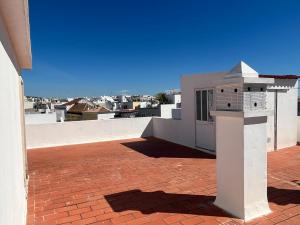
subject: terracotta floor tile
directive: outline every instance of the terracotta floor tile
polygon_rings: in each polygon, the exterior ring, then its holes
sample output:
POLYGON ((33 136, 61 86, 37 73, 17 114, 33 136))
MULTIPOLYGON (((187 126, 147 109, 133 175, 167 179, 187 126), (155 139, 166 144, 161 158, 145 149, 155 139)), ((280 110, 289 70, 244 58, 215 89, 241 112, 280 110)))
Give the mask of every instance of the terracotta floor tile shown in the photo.
MULTIPOLYGON (((231 217, 213 205, 216 191, 215 157, 200 152, 192 149, 154 138, 143 138, 88 144, 29 150, 28 155, 29 172, 28 225, 36 225, 65 223, 70 224, 104 224, 108 225, 121 224, 197 224, 242 224, 242 221, 231 217)), ((273 212, 267 216, 265 220, 258 219, 251 224, 271 224, 276 223, 289 224, 300 224, 300 147, 296 146, 268 154, 268 199, 273 212)))

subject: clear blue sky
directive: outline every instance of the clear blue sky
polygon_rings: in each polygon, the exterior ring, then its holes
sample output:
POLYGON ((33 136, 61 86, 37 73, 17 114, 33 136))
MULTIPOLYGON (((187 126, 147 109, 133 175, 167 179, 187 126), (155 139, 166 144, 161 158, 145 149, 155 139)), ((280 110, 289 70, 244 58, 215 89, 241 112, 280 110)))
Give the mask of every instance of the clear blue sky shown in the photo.
POLYGON ((184 74, 217 71, 227 71, 239 61, 243 60, 250 65, 260 73, 300 74, 300 0, 280 0, 251 0, 246 1, 216 0, 84 0, 29 0, 30 6, 30 16, 33 62, 33 70, 24 72, 25 90, 25 95, 66 97, 70 96, 96 96, 106 94, 118 94, 122 90, 127 90, 131 93, 152 94, 174 88, 180 88, 180 76, 184 74))

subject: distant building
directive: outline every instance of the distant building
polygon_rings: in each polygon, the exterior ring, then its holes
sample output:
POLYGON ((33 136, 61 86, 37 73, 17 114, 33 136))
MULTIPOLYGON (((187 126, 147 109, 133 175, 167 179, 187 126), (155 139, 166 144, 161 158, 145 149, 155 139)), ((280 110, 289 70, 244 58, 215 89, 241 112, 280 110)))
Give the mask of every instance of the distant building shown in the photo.
POLYGON ((51 103, 49 102, 37 102, 34 107, 36 110, 37 111, 40 113, 47 113, 51 111, 51 103))
POLYGON ((117 101, 112 97, 110 96, 102 96, 95 98, 91 99, 91 100, 95 105, 100 106, 101 106, 110 110, 114 110, 118 109, 117 101))
POLYGON ((140 108, 150 108, 152 106, 151 103, 152 102, 147 102, 143 101, 145 102, 140 102, 140 108))
POLYGON ((136 109, 140 108, 141 102, 137 101, 127 101, 129 102, 125 102, 121 103, 121 109, 136 109))
POLYGON ((161 113, 160 116, 163 118, 167 118, 180 119, 181 117, 181 92, 178 90, 170 90, 172 91, 167 91, 166 95, 169 104, 164 104, 160 105, 160 109, 161 113))
POLYGON ((125 95, 121 95, 117 96, 117 101, 121 103, 128 102, 131 98, 131 96, 125 95))
POLYGON ((154 107, 156 108, 139 108, 138 111, 137 117, 149 117, 156 116, 160 117, 161 115, 161 111, 159 107, 154 107))
MULTIPOLYGON (((171 118, 176 119, 174 118, 173 118, 174 112, 173 114, 173 110, 177 109, 181 109, 176 107, 178 106, 175 104, 163 104, 161 105, 160 106, 160 114, 161 112, 160 116, 163 118, 171 118)), ((178 119, 178 116, 175 118, 178 119)), ((177 112, 176 116, 178 114, 177 112)))
POLYGON ((24 108, 25 110, 30 109, 34 109, 35 103, 32 99, 28 99, 27 97, 24 97, 24 108))
POLYGON ((82 120, 97 120, 106 119, 110 119, 114 118, 115 114, 116 113, 101 106, 96 108, 88 110, 82 112, 82 120))
POLYGON ((140 96, 140 101, 143 102, 151 101, 155 100, 155 97, 150 95, 144 95, 140 96))
POLYGON ((181 94, 167 94, 166 96, 168 100, 169 104, 176 104, 178 105, 179 104, 180 106, 181 102, 181 94))
POLYGON ((118 118, 118 117, 121 118, 133 118, 137 116, 138 114, 138 110, 129 109, 125 109, 123 110, 117 111, 115 117, 118 118))
POLYGON ((83 98, 78 98, 62 105, 66 107, 66 111, 65 120, 68 121, 76 121, 83 120, 83 115, 81 114, 85 111, 87 111, 96 108, 96 106, 91 102, 83 98))
POLYGON ((112 118, 113 118, 115 113, 105 107, 99 106, 84 98, 78 98, 62 105, 59 105, 55 106, 57 119, 58 122, 69 121, 91 120, 105 119, 112 118))

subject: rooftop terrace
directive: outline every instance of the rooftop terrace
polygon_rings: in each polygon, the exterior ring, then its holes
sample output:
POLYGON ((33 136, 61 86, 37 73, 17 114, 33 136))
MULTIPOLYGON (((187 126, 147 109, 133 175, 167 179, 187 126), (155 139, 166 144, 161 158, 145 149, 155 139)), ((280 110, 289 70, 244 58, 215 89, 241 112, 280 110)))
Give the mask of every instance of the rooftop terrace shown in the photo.
MULTIPOLYGON (((124 140, 30 150, 28 152, 29 173, 30 175, 28 209, 28 225, 65 224, 86 224, 101 225, 124 224, 133 225, 144 224, 163 225, 168 224, 179 225, 202 224, 243 224, 243 221, 232 217, 216 207, 212 204, 216 195, 215 158, 211 156, 192 149, 154 138, 124 140)), ((300 147, 296 146, 276 152, 268 153, 268 191, 269 205, 273 212, 266 216, 252 221, 246 224, 300 224, 300 147)))

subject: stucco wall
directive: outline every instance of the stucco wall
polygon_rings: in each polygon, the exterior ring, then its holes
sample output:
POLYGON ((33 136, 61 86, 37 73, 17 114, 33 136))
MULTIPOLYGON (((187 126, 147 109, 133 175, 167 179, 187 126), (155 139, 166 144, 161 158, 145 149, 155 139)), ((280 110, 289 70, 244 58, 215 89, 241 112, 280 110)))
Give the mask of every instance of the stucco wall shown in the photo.
POLYGON ((237 117, 217 116, 217 127, 216 131, 217 141, 217 196, 215 204, 232 214, 238 217, 248 220, 270 211, 267 204, 267 181, 266 177, 267 165, 266 151, 260 151, 266 148, 266 117, 250 118, 237 117))
POLYGON ((142 118, 128 118, 105 120, 79 121, 66 122, 62 123, 44 124, 30 124, 26 125, 26 132, 27 148, 35 148, 76 144, 115 140, 133 138, 152 136, 152 117, 144 117, 142 118))
POLYGON ((24 109, 32 109, 33 108, 35 103, 34 102, 24 101, 24 109))
POLYGON ((181 79, 181 89, 182 93, 181 98, 182 102, 181 103, 181 119, 182 123, 181 130, 182 140, 182 144, 194 148, 195 146, 195 110, 196 112, 195 98, 194 94, 196 89, 206 88, 210 89, 214 89, 215 86, 223 83, 223 78, 225 75, 225 73, 213 73, 205 75, 183 76, 181 79), (212 76, 216 78, 212 80, 212 76))
MULTIPOLYGON (((273 114, 268 116, 267 121, 266 128, 267 126, 267 151, 273 151, 274 149, 274 113, 273 114)), ((267 91, 266 101, 267 105, 267 110, 273 110, 273 113, 274 111, 274 106, 275 96, 275 92, 273 91, 267 91)))
POLYGON ((176 108, 176 104, 162 104, 161 106, 160 104, 161 116, 163 118, 172 118, 172 109, 175 109, 176 108))
POLYGON ((53 113, 36 114, 25 114, 25 123, 28 124, 37 124, 52 123, 56 123, 56 114, 55 112, 53 113))
POLYGON ((115 113, 105 113, 101 114, 98 114, 97 117, 98 120, 102 120, 113 119, 115 115, 115 113))
MULTIPOLYGON (((297 144, 297 113, 298 83, 296 80, 285 80, 275 79, 275 84, 270 87, 267 93, 267 106, 268 110, 275 110, 275 87, 277 90, 277 149, 286 148, 297 144)), ((267 127, 267 150, 270 151, 274 150, 274 115, 270 115, 272 116, 268 116, 267 127)))
MULTIPOLYGON (((277 134, 278 132, 277 141, 277 145, 278 149, 279 149, 296 145, 297 141, 297 108, 298 88, 297 90, 298 85, 299 84, 295 83, 295 86, 287 91, 288 92, 279 92, 278 95, 278 111, 277 134)), ((291 83, 294 80, 290 80, 291 83)), ((293 83, 290 84, 293 85, 293 83)))
POLYGON ((0 16, 0 100, 1 104, 0 109, 1 113, 0 122, 0 141, 1 145, 0 150, 1 155, 0 160, 1 169, 0 178, 1 182, 0 189, 0 224, 7 225, 26 225, 26 217, 27 205, 24 178, 24 157, 22 149, 22 135, 21 116, 23 115, 21 111, 20 86, 19 70, 17 67, 17 62, 4 25, 0 16))
POLYGON ((168 119, 164 118, 157 117, 153 117, 153 136, 158 138, 162 139, 179 144, 183 144, 184 143, 183 140, 185 136, 181 131, 182 124, 181 120, 168 119))
MULTIPOLYGON (((275 83, 272 88, 280 89, 282 90, 278 90, 278 103, 277 142, 277 148, 279 149, 295 145, 297 141, 297 112, 298 82, 295 80, 285 80, 275 79, 275 83)), ((195 90, 203 88, 208 89, 214 89, 216 86, 224 83, 224 79, 225 73, 215 73, 211 74, 188 76, 183 76, 181 79, 182 101, 181 106, 181 122, 182 120, 181 132, 183 136, 182 140, 184 145, 191 147, 195 147, 195 98, 194 96, 195 90)), ((271 152, 274 148, 274 115, 268 116, 267 129, 267 150, 271 152)), ((267 106, 269 110, 274 110, 274 92, 269 90, 267 94, 267 106)))
POLYGON ((181 108, 175 108, 177 109, 172 109, 172 118, 175 119, 180 120, 181 118, 181 108))
POLYGON ((300 143, 300 116, 298 116, 297 119, 297 142, 300 143))

